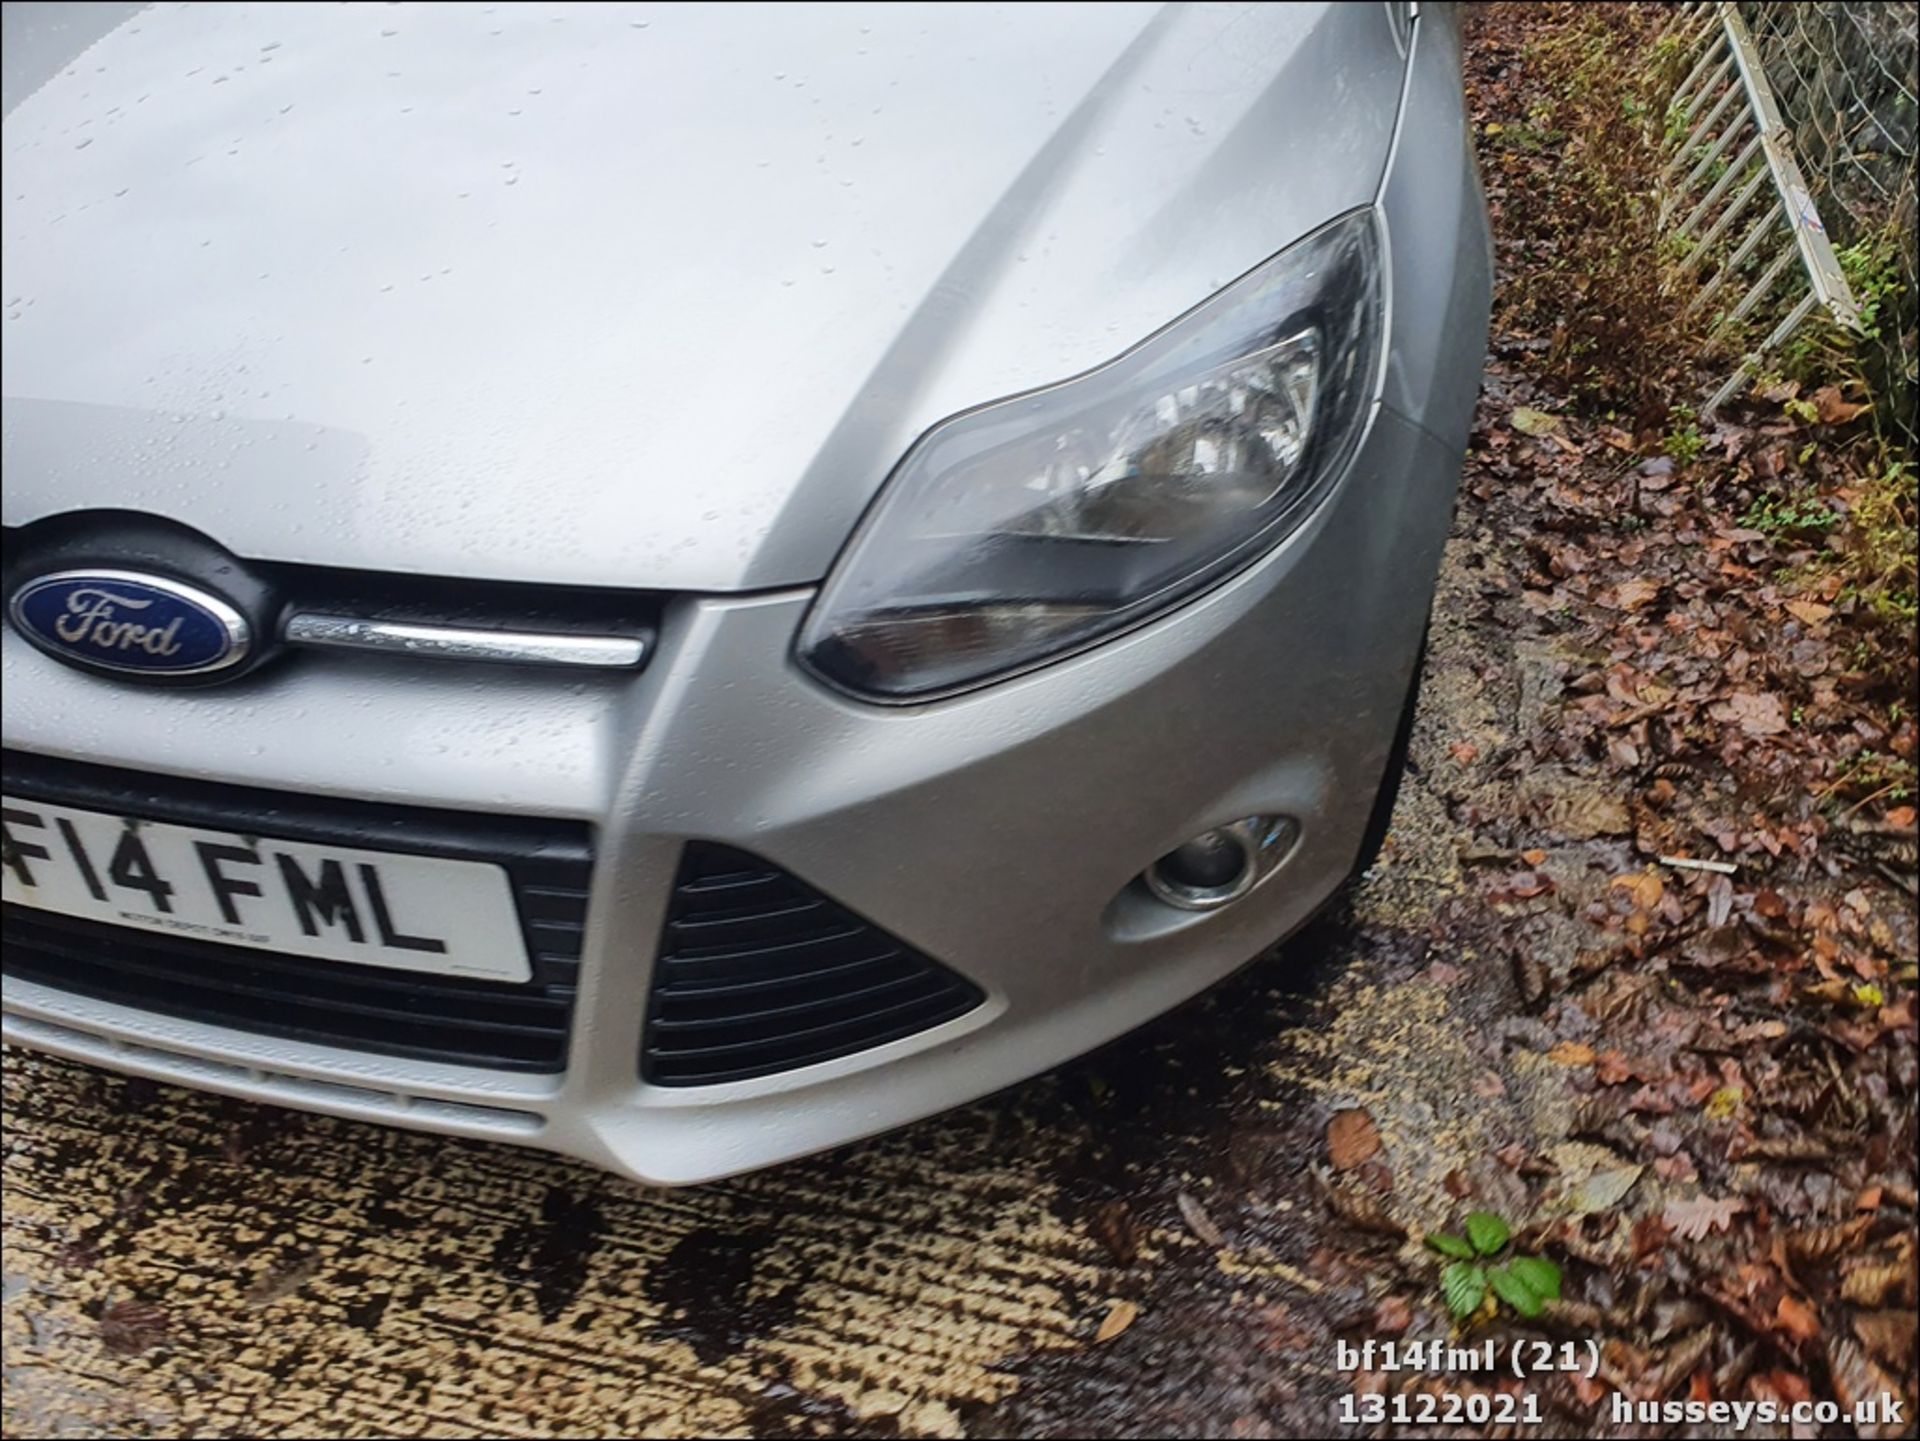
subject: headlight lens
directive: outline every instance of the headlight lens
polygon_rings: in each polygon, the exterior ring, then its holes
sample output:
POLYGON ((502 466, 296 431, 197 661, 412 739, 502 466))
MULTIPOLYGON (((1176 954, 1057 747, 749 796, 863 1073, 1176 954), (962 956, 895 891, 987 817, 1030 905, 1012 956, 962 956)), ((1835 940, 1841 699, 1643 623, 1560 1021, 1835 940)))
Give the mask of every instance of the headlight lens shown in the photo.
POLYGON ((811 672, 844 689, 885 701, 928 698, 1031 667, 1155 615, 1231 573, 1298 527, 1343 471, 1365 428, 1379 373, 1382 321, 1379 244, 1373 212, 1359 210, 1313 233, 1116 360, 1078 378, 965 413, 934 426, 910 449, 844 553, 801 629, 798 655, 811 672))

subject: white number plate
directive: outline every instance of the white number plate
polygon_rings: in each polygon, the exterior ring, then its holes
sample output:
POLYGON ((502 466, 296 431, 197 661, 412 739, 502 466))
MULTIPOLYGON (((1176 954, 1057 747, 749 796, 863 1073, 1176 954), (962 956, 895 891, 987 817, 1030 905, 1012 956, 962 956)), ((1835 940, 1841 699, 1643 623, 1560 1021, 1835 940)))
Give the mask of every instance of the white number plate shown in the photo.
POLYGON ((256 837, 110 815, 6 797, 4 865, 0 865, 0 889, 8 902, 129 927, 170 932, 238 946, 395 969, 500 981, 523 982, 532 975, 509 879, 499 865, 256 837))

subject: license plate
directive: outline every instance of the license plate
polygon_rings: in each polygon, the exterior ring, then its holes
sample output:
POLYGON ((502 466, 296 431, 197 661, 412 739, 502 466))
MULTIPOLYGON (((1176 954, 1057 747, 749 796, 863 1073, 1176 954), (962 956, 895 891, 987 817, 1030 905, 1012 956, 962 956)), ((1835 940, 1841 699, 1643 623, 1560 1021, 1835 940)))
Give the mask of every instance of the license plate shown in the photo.
POLYGON ((507 982, 527 981, 531 973, 510 879, 496 864, 265 838, 119 816, 6 797, 0 888, 6 902, 138 929, 169 932, 237 946, 379 967, 507 982))

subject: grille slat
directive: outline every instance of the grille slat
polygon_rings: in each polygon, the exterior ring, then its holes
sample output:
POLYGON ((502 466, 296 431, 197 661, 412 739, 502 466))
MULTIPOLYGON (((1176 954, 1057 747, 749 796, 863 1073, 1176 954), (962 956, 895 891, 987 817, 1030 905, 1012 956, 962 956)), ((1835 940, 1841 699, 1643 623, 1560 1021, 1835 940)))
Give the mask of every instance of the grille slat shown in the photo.
MULTIPOLYGON (((756 996, 762 1003, 759 1009, 742 1009, 738 997, 727 998, 723 1003, 712 1005, 712 1015, 689 1014, 686 1004, 677 1007, 683 1014, 662 1018, 654 1023, 661 1033, 692 1033, 730 1027, 760 1031, 773 1026, 809 1025, 809 1018, 821 1017, 837 1010, 850 1010, 859 1015, 884 999, 890 1005, 927 996, 926 975, 892 976, 867 986, 815 996, 785 1004, 766 1004, 768 998, 756 996)), ((686 997, 674 996, 675 1001, 686 1002, 686 997)))
POLYGON ((519 984, 434 975, 288 955, 105 924, 12 905, 5 908, 5 974, 101 1000, 244 1031, 355 1049, 486 1068, 551 1073, 565 1069, 591 861, 587 829, 575 824, 358 803, 145 775, 9 751, 3 757, 5 789, 27 799, 245 834, 492 862, 504 868, 513 884, 534 976, 519 984))
POLYGON ((764 972, 753 973, 744 979, 720 979, 703 976, 692 980, 670 977, 656 987, 658 992, 671 999, 702 1000, 710 997, 766 995, 778 987, 827 986, 845 984, 859 979, 862 972, 872 975, 898 973, 892 966, 896 953, 891 952, 874 959, 858 959, 807 970, 769 976, 764 972))
POLYGON ((696 841, 685 849, 657 960, 641 1059, 642 1077, 663 1087, 709 1084, 771 1074, 852 1054, 954 1019, 979 1005, 985 997, 973 984, 852 913, 784 871, 733 849, 696 841))

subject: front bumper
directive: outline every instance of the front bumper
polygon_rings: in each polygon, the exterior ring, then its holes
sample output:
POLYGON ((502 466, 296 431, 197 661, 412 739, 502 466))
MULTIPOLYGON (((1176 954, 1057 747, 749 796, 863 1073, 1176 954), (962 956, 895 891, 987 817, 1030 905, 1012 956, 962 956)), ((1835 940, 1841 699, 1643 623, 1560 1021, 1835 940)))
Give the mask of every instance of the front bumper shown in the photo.
POLYGON ((667 619, 660 654, 638 677, 572 682, 476 667, 314 656, 230 690, 150 695, 64 668, 6 635, 7 745, 137 769, 329 795, 579 819, 594 827, 596 851, 571 1052, 560 1076, 499 1073, 278 1040, 94 1001, 9 976, 5 984, 6 1038, 152 1076, 295 1105, 549 1147, 652 1182, 687 1183, 758 1167, 889 1128, 1009 1084, 1132 1028, 1218 979, 1304 919, 1339 885, 1353 861, 1407 684, 1453 488, 1456 457, 1414 426, 1382 410, 1355 469, 1311 525, 1258 565, 1190 607, 1095 651, 1004 685, 914 711, 860 707, 814 686, 788 660, 807 592, 687 602, 667 619), (976 983, 987 1000, 959 1019, 853 1056, 770 1077, 687 1089, 643 1085, 636 1066, 655 946, 683 843, 718 840, 769 859, 976 983), (1214 914, 1177 913, 1122 894, 1147 862, 1197 831, 1252 813, 1299 817, 1303 839, 1276 876, 1239 904, 1214 914))
POLYGON ((79 673, 4 635, 5 745, 51 757, 300 793, 587 823, 595 854, 570 1047, 563 1073, 537 1075, 395 1058, 256 1035, 88 999, 9 976, 4 985, 6 1039, 165 1080, 311 1109, 550 1148, 652 1183, 692 1183, 775 1163, 891 1128, 1011 1084, 1127 1031, 1203 989, 1306 920, 1352 868, 1415 663, 1483 354, 1490 260, 1450 59, 1421 43, 1409 75, 1406 122, 1381 197, 1390 242, 1392 307, 1386 398, 1349 473, 1306 526, 1253 566, 1197 601, 1097 649, 999 685, 928 706, 871 708, 832 694, 800 674, 789 654, 811 590, 676 600, 661 617, 659 650, 643 673, 587 676, 323 653, 301 656, 224 689, 150 694, 79 673), (969 980, 986 999, 961 1017, 860 1053, 775 1075, 692 1088, 643 1084, 637 1063, 656 950, 684 846, 713 841, 764 857, 969 980), (1203 829, 1262 813, 1297 818, 1302 838, 1276 874, 1242 901, 1213 913, 1174 912, 1128 889, 1148 862, 1203 829))

